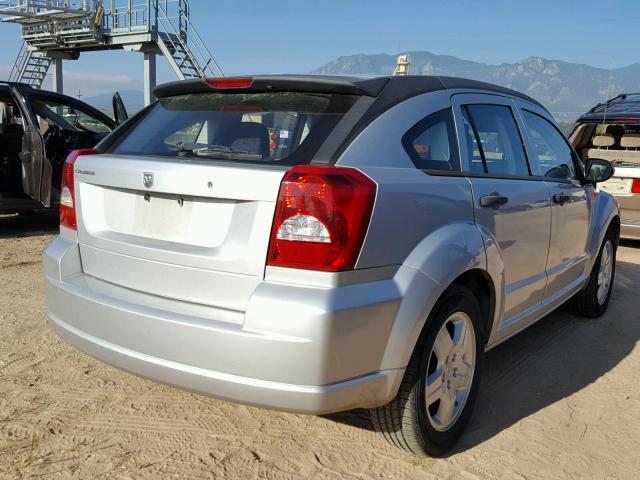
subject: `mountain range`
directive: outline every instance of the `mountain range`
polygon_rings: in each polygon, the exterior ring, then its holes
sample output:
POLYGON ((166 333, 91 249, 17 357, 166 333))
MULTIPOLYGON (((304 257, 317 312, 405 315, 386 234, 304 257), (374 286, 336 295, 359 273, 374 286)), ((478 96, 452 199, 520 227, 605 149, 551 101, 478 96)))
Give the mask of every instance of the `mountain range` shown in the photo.
MULTIPOLYGON (((410 74, 457 76, 497 84, 523 92, 538 100, 549 109, 558 121, 570 122, 596 104, 621 93, 640 92, 640 62, 621 68, 609 70, 588 65, 536 57, 529 57, 515 63, 505 63, 495 65, 460 59, 454 56, 440 55, 425 51, 408 52, 411 61, 410 74)), ((313 74, 356 75, 389 75, 395 67, 397 55, 389 54, 358 54, 340 57, 312 71, 313 74)), ((130 114, 143 107, 143 93, 137 89, 120 92, 130 114)), ((88 103, 111 113, 111 93, 82 99, 88 103)))
MULTIPOLYGON (((127 110, 130 115, 140 110, 144 107, 144 96, 142 91, 136 90, 123 90, 118 92, 120 95, 127 110)), ((112 105, 113 93, 106 93, 98 95, 83 97, 81 100, 106 113, 112 115, 113 108, 112 105)))
MULTIPOLYGON (((622 93, 640 92, 640 62, 621 68, 609 70, 588 65, 535 57, 529 57, 515 63, 505 63, 494 65, 465 60, 453 56, 439 55, 426 51, 407 52, 411 59, 410 74, 456 76, 493 83, 523 92, 538 100, 550 110, 559 121, 571 121, 598 103, 622 93)), ((314 74, 356 75, 387 75, 392 73, 396 63, 397 55, 387 54, 357 54, 340 57, 310 72, 314 74)))

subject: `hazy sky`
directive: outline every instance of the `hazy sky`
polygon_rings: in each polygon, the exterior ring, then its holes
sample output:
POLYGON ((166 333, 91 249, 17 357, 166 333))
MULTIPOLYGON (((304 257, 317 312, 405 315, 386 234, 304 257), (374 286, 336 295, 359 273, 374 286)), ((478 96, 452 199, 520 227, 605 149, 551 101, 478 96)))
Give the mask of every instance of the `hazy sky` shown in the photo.
MULTIPOLYGON (((292 72, 305 73, 339 56, 357 53, 395 53, 412 50, 424 50, 487 63, 513 62, 529 56, 537 56, 583 63, 605 68, 617 68, 640 61, 640 52, 636 40, 640 16, 640 0, 439 0, 399 0, 393 1, 359 0, 191 0, 191 18, 226 74, 292 72)), ((87 95, 141 87, 142 54, 119 52, 83 54, 79 61, 65 62, 65 93, 76 94, 79 87, 87 95)), ((19 28, 11 24, 0 24, 0 78, 5 77, 15 58, 19 41, 19 28)), ((175 79, 162 58, 159 64, 159 81, 175 79)))

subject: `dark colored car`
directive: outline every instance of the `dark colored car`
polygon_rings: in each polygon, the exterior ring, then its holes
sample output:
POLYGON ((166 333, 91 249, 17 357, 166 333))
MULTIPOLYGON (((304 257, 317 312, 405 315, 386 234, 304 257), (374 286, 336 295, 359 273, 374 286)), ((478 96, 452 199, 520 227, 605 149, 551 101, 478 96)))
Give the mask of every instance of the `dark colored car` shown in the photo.
MULTIPOLYGON (((72 150, 90 148, 100 141, 114 129, 118 123, 102 112, 81 101, 65 95, 33 88, 27 84, 0 82, 0 213, 14 213, 58 206, 62 169, 65 159, 72 150)), ((114 101, 118 108, 114 108, 123 121, 126 114, 117 93, 114 101)))

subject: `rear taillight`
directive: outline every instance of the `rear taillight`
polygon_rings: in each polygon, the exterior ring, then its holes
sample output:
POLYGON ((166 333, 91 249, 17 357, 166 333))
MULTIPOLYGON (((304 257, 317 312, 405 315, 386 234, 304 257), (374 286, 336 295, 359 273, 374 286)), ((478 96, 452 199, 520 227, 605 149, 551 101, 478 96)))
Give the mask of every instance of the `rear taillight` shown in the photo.
POLYGON ((353 269, 363 243, 370 220, 376 195, 376 184, 368 177, 356 169, 341 167, 297 166, 288 172, 282 180, 271 234, 267 264, 274 266, 329 271, 340 271, 353 269))
POLYGON ((633 181, 631 189, 632 194, 633 193, 640 193, 640 178, 634 178, 633 181))
POLYGON ((78 157, 82 155, 89 155, 99 153, 95 150, 75 150, 70 153, 65 162, 63 167, 62 180, 60 194, 60 204, 59 208, 60 218, 60 225, 73 230, 77 230, 77 223, 75 206, 74 166, 78 157))

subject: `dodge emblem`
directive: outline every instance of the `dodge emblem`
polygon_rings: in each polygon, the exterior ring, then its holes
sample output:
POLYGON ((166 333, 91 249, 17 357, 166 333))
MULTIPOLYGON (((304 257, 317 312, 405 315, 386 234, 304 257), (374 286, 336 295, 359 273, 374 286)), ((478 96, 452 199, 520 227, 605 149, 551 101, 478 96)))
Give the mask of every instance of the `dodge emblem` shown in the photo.
POLYGON ((153 186, 154 180, 154 174, 150 172, 144 172, 143 175, 143 183, 146 188, 150 188, 153 186))

